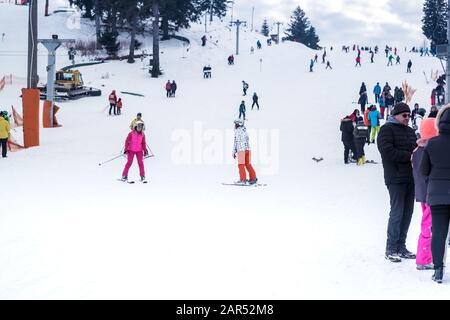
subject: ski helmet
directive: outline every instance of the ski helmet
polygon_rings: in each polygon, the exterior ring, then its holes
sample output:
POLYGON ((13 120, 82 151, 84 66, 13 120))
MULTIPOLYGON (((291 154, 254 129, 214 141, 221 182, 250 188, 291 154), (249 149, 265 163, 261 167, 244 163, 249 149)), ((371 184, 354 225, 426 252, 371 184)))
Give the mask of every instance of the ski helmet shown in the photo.
POLYGON ((137 129, 139 127, 143 128, 144 124, 142 121, 136 121, 134 128, 137 129))

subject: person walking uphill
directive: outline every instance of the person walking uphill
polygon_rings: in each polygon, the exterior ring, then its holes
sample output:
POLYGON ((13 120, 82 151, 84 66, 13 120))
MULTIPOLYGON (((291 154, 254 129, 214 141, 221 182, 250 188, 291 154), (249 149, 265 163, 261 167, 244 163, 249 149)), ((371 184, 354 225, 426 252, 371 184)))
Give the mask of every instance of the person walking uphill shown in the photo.
POLYGON ((410 259, 416 258, 415 254, 407 250, 406 245, 406 239, 414 208, 414 183, 412 171, 411 160, 412 153, 417 146, 416 141, 416 136, 414 130, 408 126, 411 111, 408 105, 402 102, 395 105, 392 114, 381 128, 377 140, 377 146, 382 158, 385 182, 390 196, 390 211, 387 232, 387 238, 385 258, 393 262, 400 262, 401 258, 410 259))
POLYGON ((171 80, 168 80, 165 86, 166 92, 166 97, 170 97, 172 92, 172 85, 170 81, 171 80))
POLYGON ((146 142, 145 135, 143 131, 143 122, 137 120, 133 131, 129 133, 126 139, 125 144, 124 154, 127 154, 128 159, 122 174, 122 181, 128 181, 128 173, 131 166, 133 162, 135 155, 138 162, 141 181, 145 183, 145 172, 143 160, 143 157, 148 155, 148 151, 146 146, 146 142))
POLYGON ((247 184, 247 174, 246 170, 248 171, 250 179, 248 181, 249 184, 253 184, 257 183, 257 179, 255 171, 251 163, 251 152, 249 142, 249 137, 243 122, 242 120, 235 120, 235 133, 233 153, 233 157, 234 159, 238 158, 238 164, 240 180, 235 183, 240 184, 247 184))
POLYGON ((417 141, 418 147, 413 153, 412 158, 413 172, 415 187, 415 195, 416 201, 420 203, 422 210, 421 232, 419 236, 417 249, 416 266, 417 270, 426 270, 433 269, 431 249, 431 228, 432 224, 431 217, 431 209, 426 203, 426 199, 428 183, 428 177, 423 175, 420 169, 421 162, 423 157, 424 149, 430 139, 437 136, 436 119, 432 118, 428 118, 423 121, 423 125, 420 129, 420 134, 421 138, 417 141))
POLYGON ((354 129, 353 135, 354 137, 354 141, 356 152, 357 153, 356 157, 358 160, 357 165, 360 166, 364 165, 366 162, 364 148, 365 143, 366 143, 368 132, 368 128, 364 123, 363 119, 359 119, 354 129))
POLYGON ((253 101, 253 102, 251 107, 252 111, 256 103, 257 109, 258 111, 260 108, 258 101, 259 98, 258 97, 256 93, 256 91, 253 95, 252 99, 253 101))
POLYGON ((375 96, 375 102, 376 104, 379 100, 380 95, 382 90, 380 84, 377 82, 376 86, 374 87, 373 92, 375 96))
POLYGON ((11 130, 10 124, 3 116, 3 111, 0 117, 0 142, 2 150, 2 157, 5 158, 7 157, 7 143, 10 136, 10 128, 11 130))
POLYGON ((142 118, 142 113, 137 113, 137 115, 135 119, 131 122, 130 126, 130 130, 134 130, 135 127, 138 122, 142 122, 143 126, 142 130, 145 131, 146 127, 145 129, 145 123, 142 118))
POLYGON ((436 123, 439 131, 439 135, 429 140, 427 146, 425 147, 421 164, 421 170, 422 174, 428 177, 428 185, 426 202, 431 207, 432 223, 432 233, 431 248, 435 272, 432 279, 438 283, 442 282, 444 271, 444 256, 450 219, 450 116, 450 105, 446 105, 439 113, 436 119, 436 123))

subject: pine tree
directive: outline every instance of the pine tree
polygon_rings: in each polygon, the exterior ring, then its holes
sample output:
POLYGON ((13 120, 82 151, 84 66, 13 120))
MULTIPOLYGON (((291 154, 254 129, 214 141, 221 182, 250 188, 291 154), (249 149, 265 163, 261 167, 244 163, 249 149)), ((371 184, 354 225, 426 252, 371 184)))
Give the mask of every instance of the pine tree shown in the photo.
POLYGON ((447 23, 446 19, 447 4, 447 0, 425 0, 423 7, 424 17, 423 15, 422 22, 423 23, 422 30, 424 35, 435 44, 443 44, 447 42, 447 23))
POLYGON ((285 33, 287 36, 287 40, 303 43, 310 48, 314 49, 318 49, 322 48, 318 45, 319 38, 316 34, 315 28, 311 26, 309 20, 306 16, 305 12, 298 6, 294 11, 291 17, 291 20, 285 33))
POLYGON ((265 18, 261 29, 261 34, 262 34, 267 37, 269 36, 269 27, 266 19, 265 18))
POLYGON ((119 33, 108 30, 101 34, 99 39, 100 43, 104 48, 107 51, 108 55, 115 57, 116 56, 119 49, 120 44, 117 40, 118 34, 119 33))

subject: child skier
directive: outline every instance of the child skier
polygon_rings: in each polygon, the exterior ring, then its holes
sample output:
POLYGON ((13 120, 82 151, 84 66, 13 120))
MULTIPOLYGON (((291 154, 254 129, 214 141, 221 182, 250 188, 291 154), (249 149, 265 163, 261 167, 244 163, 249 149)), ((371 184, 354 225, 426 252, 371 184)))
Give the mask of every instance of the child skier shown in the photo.
POLYGON ((142 122, 143 126, 143 129, 141 130, 145 131, 145 123, 142 119, 142 115, 141 113, 137 113, 137 117, 131 122, 130 126, 130 130, 134 130, 134 129, 136 125, 136 123, 141 122, 142 122))
POLYGON ((121 110, 123 105, 122 100, 120 97, 117 102, 117 114, 120 115, 121 115, 121 110))
POLYGON ((240 120, 235 120, 235 133, 233 153, 233 157, 234 159, 238 158, 238 164, 240 180, 235 183, 240 184, 247 184, 245 183, 254 184, 258 182, 255 171, 251 163, 251 152, 249 142, 249 138, 248 134, 244 125, 244 121, 240 120), (248 171, 250 179, 247 182, 247 174, 246 170, 248 171))
POLYGON ((257 106, 257 110, 259 110, 260 106, 259 108, 259 104, 258 102, 259 98, 256 93, 255 91, 252 98, 253 102, 251 107, 252 111, 255 105, 257 106))
POLYGON ((438 135, 435 123, 436 119, 432 118, 428 118, 423 120, 420 130, 421 139, 417 141, 418 146, 412 155, 413 177, 414 175, 415 195, 416 201, 420 203, 423 211, 421 226, 421 232, 419 236, 418 243, 416 261, 416 268, 419 270, 430 270, 434 268, 432 263, 431 240, 431 228, 432 224, 431 213, 431 209, 426 203, 428 180, 421 172, 420 167, 425 147, 430 139, 438 135))
POLYGON ((145 136, 143 129, 144 125, 142 121, 137 121, 133 131, 129 133, 126 139, 125 143, 124 154, 127 154, 128 159, 122 174, 122 181, 128 181, 128 173, 131 166, 133 162, 135 155, 138 161, 140 177, 141 182, 145 182, 145 172, 143 160, 143 156, 147 156, 148 152, 146 145, 146 141, 145 136))
POLYGON ((364 150, 364 147, 366 142, 368 131, 368 127, 364 125, 364 121, 363 120, 359 120, 356 125, 353 132, 354 138, 354 142, 356 150, 356 156, 358 160, 357 165, 360 166, 364 165, 366 162, 364 150))

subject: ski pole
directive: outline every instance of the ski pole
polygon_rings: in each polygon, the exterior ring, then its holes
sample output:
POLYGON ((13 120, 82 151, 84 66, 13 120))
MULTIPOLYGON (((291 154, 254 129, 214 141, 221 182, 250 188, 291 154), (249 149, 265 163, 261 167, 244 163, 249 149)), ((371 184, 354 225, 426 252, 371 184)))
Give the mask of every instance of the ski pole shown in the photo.
POLYGON ((121 154, 113 158, 101 163, 99 163, 99 167, 100 166, 107 163, 119 158, 120 157, 124 156, 123 155, 123 153, 121 153, 121 154))
POLYGON ((104 113, 107 109, 107 108, 111 106, 107 105, 103 110, 102 113, 104 113))

